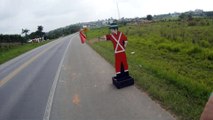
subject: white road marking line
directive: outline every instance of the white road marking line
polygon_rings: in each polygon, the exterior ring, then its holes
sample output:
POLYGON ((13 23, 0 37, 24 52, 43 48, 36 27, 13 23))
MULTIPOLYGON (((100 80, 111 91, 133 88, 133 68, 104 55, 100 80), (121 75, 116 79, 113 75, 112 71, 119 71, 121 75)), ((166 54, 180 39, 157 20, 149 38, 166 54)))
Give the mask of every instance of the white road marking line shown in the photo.
POLYGON ((50 49, 54 47, 54 46, 58 44, 54 44, 50 46, 47 47, 49 48, 47 48, 31 58, 24 63, 19 66, 19 67, 14 70, 8 75, 1 80, 0 81, 0 87, 1 87, 13 78, 21 71, 29 65, 38 58, 45 53, 50 49))
POLYGON ((50 118, 51 110, 53 101, 54 95, 56 88, 59 78, 61 70, 65 57, 65 56, 67 52, 71 42, 74 37, 76 37, 76 35, 73 35, 67 46, 67 47, 63 55, 63 57, 60 62, 58 69, 56 73, 56 75, 52 85, 48 99, 47 105, 46 106, 45 113, 43 117, 43 120, 49 120, 50 118))

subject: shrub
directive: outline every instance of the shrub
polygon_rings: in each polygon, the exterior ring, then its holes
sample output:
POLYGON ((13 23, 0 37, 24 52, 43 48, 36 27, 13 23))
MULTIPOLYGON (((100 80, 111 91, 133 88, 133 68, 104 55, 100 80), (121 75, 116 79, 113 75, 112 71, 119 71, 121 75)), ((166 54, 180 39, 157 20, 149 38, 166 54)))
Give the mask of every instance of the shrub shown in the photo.
POLYGON ((213 51, 209 51, 207 55, 207 59, 213 61, 213 51))
POLYGON ((198 43, 201 45, 201 46, 206 48, 211 46, 209 42, 207 40, 203 40, 198 43))
POLYGON ((198 46, 194 46, 192 47, 187 50, 187 54, 189 55, 198 54, 196 53, 201 53, 202 51, 202 49, 198 46))
POLYGON ((161 43, 163 44, 159 44, 158 49, 165 49, 171 52, 180 52, 181 50, 181 46, 175 43, 161 43))
POLYGON ((198 24, 194 21, 190 21, 189 23, 188 21, 188 26, 196 26, 198 24))

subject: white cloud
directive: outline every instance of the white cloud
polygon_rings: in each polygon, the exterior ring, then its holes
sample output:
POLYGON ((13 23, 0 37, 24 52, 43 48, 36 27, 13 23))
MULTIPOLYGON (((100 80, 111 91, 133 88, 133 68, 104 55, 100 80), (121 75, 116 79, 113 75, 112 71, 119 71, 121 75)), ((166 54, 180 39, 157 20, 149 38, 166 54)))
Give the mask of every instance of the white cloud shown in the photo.
POLYGON ((118 14, 116 6, 116 1, 117 1, 119 8, 120 13, 120 17, 142 17, 148 14, 153 14, 151 15, 159 14, 177 12, 182 12, 190 10, 194 10, 198 8, 208 11, 213 10, 212 7, 213 1, 207 0, 160 0, 100 0, 0 0, 0 33, 9 34, 16 33, 20 34, 22 28, 26 28, 31 30, 32 32, 36 30, 38 25, 44 26, 44 30, 47 31, 72 24, 81 22, 92 21, 100 19, 104 19, 112 17, 114 18, 118 18, 118 14))

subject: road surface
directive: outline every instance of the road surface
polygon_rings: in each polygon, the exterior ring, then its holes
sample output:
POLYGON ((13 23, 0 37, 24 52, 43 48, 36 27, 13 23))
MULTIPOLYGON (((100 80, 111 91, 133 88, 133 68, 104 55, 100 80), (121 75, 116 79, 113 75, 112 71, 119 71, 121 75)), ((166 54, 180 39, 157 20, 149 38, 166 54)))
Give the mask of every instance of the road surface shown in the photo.
POLYGON ((33 50, 14 59, 0 66, 0 120, 174 120, 175 118, 169 113, 163 109, 156 103, 150 99, 147 95, 133 86, 117 90, 111 83, 111 77, 114 72, 114 68, 86 44, 81 44, 77 33, 72 35, 59 39, 33 50))

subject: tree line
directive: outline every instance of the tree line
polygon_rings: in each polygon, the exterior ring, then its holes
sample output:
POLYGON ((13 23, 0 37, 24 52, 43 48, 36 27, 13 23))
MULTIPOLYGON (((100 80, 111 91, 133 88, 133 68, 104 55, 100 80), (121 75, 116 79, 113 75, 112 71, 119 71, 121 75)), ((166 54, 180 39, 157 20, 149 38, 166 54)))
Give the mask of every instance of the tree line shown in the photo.
POLYGON ((22 31, 21 34, 18 34, 10 35, 6 35, 0 34, 0 43, 27 43, 28 40, 31 39, 42 37, 44 37, 46 33, 44 32, 43 31, 43 26, 38 26, 38 27, 37 31, 33 32, 32 33, 28 35, 28 32, 31 30, 26 29, 22 29, 22 31), (22 33, 23 34, 25 35, 23 36, 21 36, 22 33))
POLYGON ((20 37, 22 36, 17 34, 13 35, 6 35, 0 34, 0 43, 24 43, 25 42, 23 37, 20 37))
POLYGON ((7 35, 0 34, 0 49, 9 48, 14 47, 12 46, 23 45, 25 43, 26 43, 31 39, 38 38, 42 38, 43 40, 50 39, 55 39, 59 37, 71 34, 76 32, 80 30, 81 26, 79 25, 72 25, 65 27, 53 30, 47 33, 43 32, 43 26, 39 25, 41 26, 38 26, 36 31, 29 34, 29 31, 31 30, 24 28, 26 29, 22 29, 21 34, 7 35))
POLYGON ((47 37, 50 39, 54 39, 59 38, 59 37, 68 35, 76 32, 79 31, 82 26, 80 25, 72 25, 68 26, 61 28, 56 29, 51 31, 47 33, 47 37))

